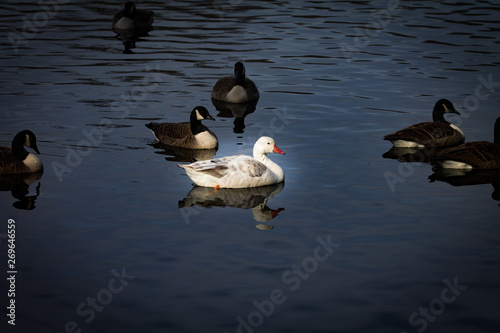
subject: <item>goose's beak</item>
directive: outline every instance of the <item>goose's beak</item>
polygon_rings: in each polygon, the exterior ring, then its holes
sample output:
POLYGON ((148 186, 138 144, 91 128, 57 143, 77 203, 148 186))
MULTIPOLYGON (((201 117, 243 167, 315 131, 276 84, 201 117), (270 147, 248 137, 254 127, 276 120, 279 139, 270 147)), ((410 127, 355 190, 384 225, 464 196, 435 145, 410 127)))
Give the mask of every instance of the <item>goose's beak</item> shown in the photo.
POLYGON ((212 120, 215 121, 215 120, 211 115, 206 115, 208 116, 204 119, 212 120))
POLYGON ((36 147, 36 143, 33 147, 31 147, 37 154, 41 154, 40 153, 37 146, 36 147))
POLYGON ((285 155, 285 153, 275 145, 274 144, 274 148, 273 153, 276 153, 280 154, 285 155))
POLYGON ((448 113, 452 113, 460 115, 460 114, 452 105, 451 109, 450 109, 443 104, 444 108, 447 114, 448 113))

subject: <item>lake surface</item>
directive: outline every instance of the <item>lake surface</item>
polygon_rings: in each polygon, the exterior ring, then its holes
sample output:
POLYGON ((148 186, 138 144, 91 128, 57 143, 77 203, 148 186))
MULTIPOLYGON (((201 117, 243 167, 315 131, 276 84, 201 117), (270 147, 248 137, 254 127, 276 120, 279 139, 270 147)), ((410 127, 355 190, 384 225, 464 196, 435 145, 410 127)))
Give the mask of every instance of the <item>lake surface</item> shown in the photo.
POLYGON ((1 103, 0 144, 9 146, 14 134, 26 128, 36 133, 45 169, 43 176, 27 188, 0 192, 2 290, 0 300, 2 311, 15 299, 15 326, 7 324, 5 312, 1 323, 11 332, 498 332, 500 326, 500 237, 498 172, 444 179, 418 158, 384 158, 392 146, 382 136, 414 123, 430 120, 435 101, 447 97, 462 114, 447 118, 463 130, 467 141, 493 140, 493 123, 500 114, 500 4, 493 1, 269 1, 215 0, 201 5, 196 2, 154 1, 137 3, 137 7, 155 11, 154 30, 126 47, 111 29, 111 19, 123 4, 113 1, 21 1, 6 1, 0 3, 0 93, 1 103), (269 156, 286 171, 285 186, 214 193, 197 188, 176 164, 194 158, 156 146, 146 122, 185 122, 196 105, 204 105, 217 120, 204 122, 217 134, 220 144, 216 157, 250 152, 257 137, 271 135, 286 154, 269 156), (219 77, 231 75, 235 61, 245 62, 247 76, 256 83, 262 96, 253 110, 218 111, 211 102, 209 91, 219 77), (7 233, 9 224, 15 224, 16 268, 15 297, 7 296, 7 233))

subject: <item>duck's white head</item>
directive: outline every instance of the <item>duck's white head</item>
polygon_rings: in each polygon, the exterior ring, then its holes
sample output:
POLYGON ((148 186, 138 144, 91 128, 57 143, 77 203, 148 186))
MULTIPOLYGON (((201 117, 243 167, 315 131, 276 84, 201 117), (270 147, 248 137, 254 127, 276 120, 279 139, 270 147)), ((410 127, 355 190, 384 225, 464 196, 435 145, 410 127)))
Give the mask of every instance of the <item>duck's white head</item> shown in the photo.
POLYGON ((265 136, 261 136, 256 142, 254 146, 253 153, 254 156, 265 155, 269 153, 272 153, 285 154, 282 150, 277 147, 273 138, 265 136))

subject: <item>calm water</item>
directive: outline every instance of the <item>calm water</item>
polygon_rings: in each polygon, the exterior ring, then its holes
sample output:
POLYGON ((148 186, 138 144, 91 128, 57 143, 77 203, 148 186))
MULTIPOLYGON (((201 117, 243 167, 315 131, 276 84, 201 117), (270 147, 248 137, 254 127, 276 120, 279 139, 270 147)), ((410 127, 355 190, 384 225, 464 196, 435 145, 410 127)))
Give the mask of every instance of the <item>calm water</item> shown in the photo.
POLYGON ((131 53, 124 53, 124 43, 110 30, 112 16, 121 8, 121 1, 58 1, 44 8, 34 1, 3 1, 0 7, 0 79, 1 109, 0 143, 7 146, 16 132, 28 128, 36 133, 46 172, 28 188, 0 192, 2 277, 1 306, 3 313, 12 298, 7 296, 7 220, 16 221, 16 326, 7 325, 8 316, 2 314, 2 325, 15 332, 498 332, 500 297, 500 208, 493 185, 499 174, 481 174, 444 181, 434 179, 431 164, 382 157, 391 148, 382 135, 417 122, 429 120, 434 103, 440 98, 449 98, 463 115, 448 118, 464 130, 467 141, 493 140, 493 122, 500 114, 500 5, 493 1, 333 1, 212 1, 200 6, 192 2, 139 2, 137 7, 155 10, 154 30, 137 40, 131 53), (205 105, 217 121, 206 124, 220 137, 218 156, 250 152, 258 135, 271 135, 286 155, 270 157, 285 169, 286 185, 243 191, 221 191, 215 194, 194 187, 176 163, 193 158, 158 147, 144 124, 151 121, 185 122, 194 106, 205 105), (210 89, 218 78, 230 74, 235 61, 245 62, 248 76, 259 86, 261 97, 254 110, 217 111, 210 100, 210 89))

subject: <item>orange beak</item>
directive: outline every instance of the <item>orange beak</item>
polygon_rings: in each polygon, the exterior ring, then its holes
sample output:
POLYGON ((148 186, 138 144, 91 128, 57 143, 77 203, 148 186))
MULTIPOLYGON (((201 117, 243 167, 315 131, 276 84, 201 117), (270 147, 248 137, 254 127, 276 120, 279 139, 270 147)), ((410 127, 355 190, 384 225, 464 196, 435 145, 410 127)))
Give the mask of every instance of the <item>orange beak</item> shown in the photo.
POLYGON ((274 148, 273 153, 276 153, 285 155, 285 153, 275 145, 274 144, 274 148))
POLYGON ((280 208, 276 210, 272 210, 271 212, 272 218, 276 218, 274 217, 278 216, 279 213, 284 210, 284 208, 280 208))

